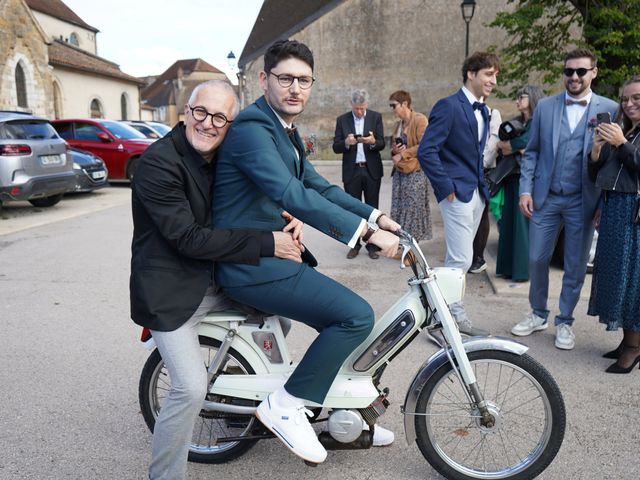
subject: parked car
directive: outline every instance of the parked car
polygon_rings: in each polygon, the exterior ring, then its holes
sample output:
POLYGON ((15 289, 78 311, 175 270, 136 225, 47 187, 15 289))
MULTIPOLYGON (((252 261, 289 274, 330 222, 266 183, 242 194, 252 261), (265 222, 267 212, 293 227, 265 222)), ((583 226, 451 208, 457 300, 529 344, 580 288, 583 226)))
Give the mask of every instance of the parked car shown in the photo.
POLYGON ((144 137, 140 132, 121 122, 101 119, 66 119, 51 121, 54 127, 62 138, 66 140, 70 145, 91 152, 104 160, 109 172, 109 180, 132 180, 136 168, 138 159, 144 151, 153 141, 144 137))
POLYGON ((163 136, 170 132, 172 128, 162 123, 153 121, 148 121, 144 123, 146 123, 157 131, 163 136))
POLYGON ((147 138, 151 139, 156 140, 160 138, 164 135, 155 128, 142 121, 122 121, 127 125, 135 129, 141 133, 147 138))
POLYGON ((104 187, 108 185, 108 171, 102 159, 90 152, 78 149, 74 147, 69 147, 68 154, 73 163, 73 168, 76 179, 76 184, 73 192, 89 192, 104 187))
POLYGON ((49 207, 58 203, 65 192, 72 190, 75 184, 75 176, 72 168, 72 164, 67 155, 67 146, 47 119, 19 112, 0 112, 0 206, 4 201, 27 200, 33 205, 39 207, 49 207))

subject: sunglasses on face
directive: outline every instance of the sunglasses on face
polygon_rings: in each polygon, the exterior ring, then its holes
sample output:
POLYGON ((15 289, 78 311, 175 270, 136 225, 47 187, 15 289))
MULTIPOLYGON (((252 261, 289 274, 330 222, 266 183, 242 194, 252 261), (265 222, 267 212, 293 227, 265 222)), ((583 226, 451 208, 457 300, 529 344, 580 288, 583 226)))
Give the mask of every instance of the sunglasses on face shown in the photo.
POLYGON ((627 104, 630 101, 635 104, 640 104, 640 93, 636 93, 629 96, 621 96, 620 99, 620 103, 623 105, 627 104))
POLYGON ((586 68, 568 68, 568 67, 563 70, 564 75, 568 77, 572 77, 576 72, 579 78, 585 76, 588 71, 592 71, 596 67, 586 68))

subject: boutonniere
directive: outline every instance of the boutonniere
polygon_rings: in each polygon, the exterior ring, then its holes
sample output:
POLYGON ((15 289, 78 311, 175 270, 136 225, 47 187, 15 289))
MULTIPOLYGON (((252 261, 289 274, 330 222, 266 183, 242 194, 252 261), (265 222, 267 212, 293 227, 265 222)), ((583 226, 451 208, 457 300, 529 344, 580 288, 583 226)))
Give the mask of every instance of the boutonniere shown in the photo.
POLYGON ((595 117, 593 117, 589 120, 588 125, 589 130, 594 130, 597 126, 598 125, 597 118, 595 117))

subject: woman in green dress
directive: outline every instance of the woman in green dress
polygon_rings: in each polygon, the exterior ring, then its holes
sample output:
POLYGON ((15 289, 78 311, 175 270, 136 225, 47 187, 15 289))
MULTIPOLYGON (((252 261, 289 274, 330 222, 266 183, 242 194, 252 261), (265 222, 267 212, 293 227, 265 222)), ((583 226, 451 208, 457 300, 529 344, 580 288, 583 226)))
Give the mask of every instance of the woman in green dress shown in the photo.
MULTIPOLYGON (((504 205, 500 222, 498 252, 496 266, 496 274, 517 281, 527 281, 529 277, 529 267, 528 263, 529 251, 529 221, 521 212, 519 208, 519 187, 520 171, 519 167, 503 180, 504 196, 504 205)), ((532 117, 537 104, 544 95, 541 89, 536 86, 527 85, 519 91, 516 100, 516 106, 521 114, 516 118, 525 126, 520 135, 508 141, 498 141, 498 147, 502 156, 515 155, 518 161, 518 166, 529 138, 529 130, 532 117)))

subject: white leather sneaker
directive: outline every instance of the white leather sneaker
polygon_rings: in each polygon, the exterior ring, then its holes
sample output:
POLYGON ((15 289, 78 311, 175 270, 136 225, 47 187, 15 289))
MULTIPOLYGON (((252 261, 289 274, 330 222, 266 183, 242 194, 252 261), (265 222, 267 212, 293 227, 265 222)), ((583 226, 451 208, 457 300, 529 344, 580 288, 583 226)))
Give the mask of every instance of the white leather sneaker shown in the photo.
MULTIPOLYGON (((393 432, 378 425, 375 425, 373 437, 373 447, 379 447, 388 446, 392 444, 395 438, 394 434, 393 432)), ((368 425, 364 424, 367 428, 368 430, 368 425)))
POLYGON ((256 416, 290 451, 308 462, 321 463, 326 459, 327 453, 325 449, 320 443, 314 430, 306 417, 314 414, 303 406, 284 408, 277 404, 273 394, 271 394, 257 407, 256 416))
POLYGON ((559 324, 556 328, 555 342, 555 346, 560 349, 566 350, 570 350, 574 348, 575 344, 575 334, 573 333, 571 325, 562 323, 564 324, 559 324))
POLYGON ((548 323, 546 319, 538 316, 534 312, 529 312, 524 320, 514 326, 511 330, 511 334, 518 336, 527 336, 536 331, 544 330, 548 327, 548 323))

